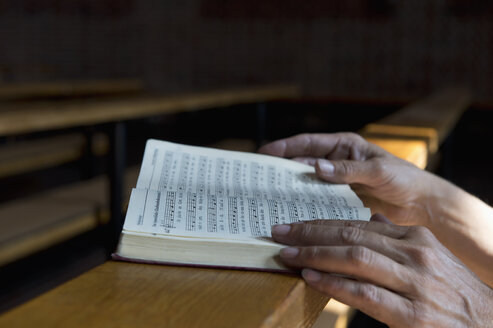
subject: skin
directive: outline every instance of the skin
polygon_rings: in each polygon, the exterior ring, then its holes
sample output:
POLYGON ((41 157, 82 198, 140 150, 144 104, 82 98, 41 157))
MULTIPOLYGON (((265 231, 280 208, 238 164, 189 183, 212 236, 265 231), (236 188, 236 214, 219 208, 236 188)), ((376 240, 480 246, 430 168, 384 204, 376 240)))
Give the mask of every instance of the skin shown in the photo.
POLYGON ((356 221, 315 221, 296 224, 274 226, 272 231, 274 240, 292 246, 284 249, 280 252, 281 259, 289 266, 302 269, 302 275, 306 282, 314 288, 336 299, 360 310, 392 327, 491 327, 493 323, 493 290, 486 285, 445 247, 441 244, 427 228, 414 226, 410 227, 399 226, 387 223, 377 215, 370 222, 356 221))
POLYGON ((354 133, 337 133, 335 134, 303 134, 270 143, 259 149, 259 153, 289 158, 315 166, 318 177, 328 182, 349 184, 363 201, 366 207, 370 207, 373 213, 381 213, 398 225, 411 226, 423 226, 427 228, 486 284, 493 287, 493 209, 485 203, 454 185, 440 178, 390 154, 379 147, 370 143, 354 133))

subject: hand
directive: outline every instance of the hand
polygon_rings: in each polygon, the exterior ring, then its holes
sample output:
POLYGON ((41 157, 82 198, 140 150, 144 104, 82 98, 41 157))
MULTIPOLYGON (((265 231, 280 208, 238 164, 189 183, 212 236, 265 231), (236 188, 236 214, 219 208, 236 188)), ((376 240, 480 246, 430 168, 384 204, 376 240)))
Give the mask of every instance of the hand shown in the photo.
POLYGON ((357 308, 392 327, 493 327, 493 290, 483 283, 441 244, 436 239, 428 229, 423 227, 404 227, 381 222, 377 214, 370 222, 356 221, 319 221, 297 224, 274 226, 272 231, 273 237, 276 241, 294 246, 281 250, 281 259, 289 266, 303 269, 302 276, 309 285, 335 299, 357 308))
POLYGON ((381 148, 366 141, 355 133, 337 133, 333 134, 303 134, 270 143, 259 149, 260 153, 289 158, 315 166, 316 172, 321 179, 334 183, 348 183, 363 201, 366 206, 371 208, 373 212, 382 213, 394 222, 401 225, 426 225, 430 219, 427 204, 430 185, 436 186, 441 179, 418 168, 413 165, 390 154, 381 148))

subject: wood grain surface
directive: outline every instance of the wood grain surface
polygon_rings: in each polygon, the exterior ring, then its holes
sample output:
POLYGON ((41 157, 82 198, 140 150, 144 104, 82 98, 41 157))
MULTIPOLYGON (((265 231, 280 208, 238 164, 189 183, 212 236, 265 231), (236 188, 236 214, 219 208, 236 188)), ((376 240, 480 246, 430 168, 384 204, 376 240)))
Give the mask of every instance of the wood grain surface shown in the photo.
POLYGON ((428 160, 428 156, 427 145, 425 141, 421 140, 410 140, 395 138, 367 138, 368 141, 377 145, 396 156, 412 163, 422 169, 426 168, 428 160))
POLYGON ((468 89, 457 87, 452 88, 448 88, 433 94, 429 97, 417 102, 413 103, 378 121, 365 126, 361 132, 364 136, 373 137, 391 136, 395 137, 410 138, 425 140, 428 144, 429 151, 432 155, 437 152, 439 146, 451 132, 463 113, 471 103, 471 94, 468 89))
POLYGON ((0 136, 4 136, 48 130, 128 120, 164 114, 168 114, 241 104, 261 102, 293 98, 299 95, 299 90, 296 86, 286 85, 268 85, 255 87, 174 95, 129 97, 108 99, 87 99, 48 101, 40 101, 24 103, 6 103, 0 104, 0 136))
POLYGON ((286 274, 231 270, 223 270, 126 263, 110 261, 7 313, 0 317, 0 326, 5 327, 175 327, 305 327, 311 326, 329 299, 307 287, 300 278, 286 274))
MULTIPOLYGON (((61 187, 39 194, 0 204, 0 265, 4 265, 13 261, 34 253, 90 230, 105 222, 109 219, 108 181, 106 176, 100 176, 92 179, 61 187)), ((126 183, 125 192, 128 199, 132 187, 135 186, 138 174, 138 167, 127 170, 125 179, 126 183)))
MULTIPOLYGON (((22 141, 9 144, 0 145, 0 178, 6 177, 51 167, 75 161, 81 159, 84 155, 86 144, 86 138, 81 134, 77 134, 72 133, 58 136, 41 138, 33 140, 22 141)), ((94 155, 101 156, 107 153, 109 148, 109 142, 106 136, 98 133, 92 136, 92 148, 91 150, 94 155)))

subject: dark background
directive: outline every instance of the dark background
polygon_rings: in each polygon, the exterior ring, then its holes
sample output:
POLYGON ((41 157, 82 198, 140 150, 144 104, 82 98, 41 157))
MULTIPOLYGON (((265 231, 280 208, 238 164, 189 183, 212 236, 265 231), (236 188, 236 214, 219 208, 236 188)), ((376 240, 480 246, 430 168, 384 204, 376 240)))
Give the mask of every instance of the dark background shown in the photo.
POLYGON ((0 81, 137 77, 143 79, 149 88, 166 92, 266 82, 294 82, 302 86, 307 96, 326 97, 419 97, 447 84, 466 84, 473 88, 478 101, 492 101, 493 69, 493 3, 487 0, 424 0, 406 1, 384 0, 306 0, 302 1, 284 0, 181 0, 169 1, 147 0, 0 0, 0 81))
MULTIPOLYGON (((442 148, 442 161, 436 172, 493 205, 493 153, 493 2, 486 0, 418 0, 414 1, 376 0, 293 1, 289 0, 178 0, 172 1, 138 0, 0 0, 0 82, 19 82, 122 78, 139 78, 150 91, 161 93, 172 93, 271 83, 293 83, 301 86, 304 95, 297 101, 272 103, 267 106, 267 139, 275 139, 302 132, 354 131, 416 99, 422 98, 444 86, 460 84, 469 87, 474 95, 474 102, 442 148)), ((99 230, 0 269, 0 312, 76 275, 104 260, 101 246, 91 241, 102 239, 99 230)), ((256 138, 255 107, 247 105, 153 118, 132 122, 128 127, 128 164, 140 163, 145 140, 151 137, 192 144, 204 145, 226 138, 256 138)), ((0 203, 19 198, 87 177, 79 162, 50 169, 0 180, 0 203)), ((105 172, 107 158, 96 164, 95 174, 105 172)), ((20 137, 37 138, 40 134, 20 137)))

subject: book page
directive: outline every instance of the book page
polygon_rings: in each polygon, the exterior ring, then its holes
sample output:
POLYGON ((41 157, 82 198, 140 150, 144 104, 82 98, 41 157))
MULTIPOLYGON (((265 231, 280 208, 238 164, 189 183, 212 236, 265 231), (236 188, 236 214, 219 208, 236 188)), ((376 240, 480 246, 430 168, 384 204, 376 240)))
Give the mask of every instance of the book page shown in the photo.
POLYGON ((198 237, 220 237, 224 238, 239 237, 271 237, 271 226, 276 224, 300 222, 304 220, 327 219, 366 220, 370 217, 370 210, 366 208, 337 206, 326 203, 308 203, 278 200, 262 198, 258 199, 243 197, 230 197, 171 191, 160 191, 145 189, 133 189, 124 227, 126 231, 155 234, 198 237))
POLYGON ((249 237, 270 236, 271 225, 317 219, 342 219, 369 220, 370 210, 365 207, 348 185, 337 185, 324 182, 317 178, 312 167, 289 160, 270 156, 181 145, 155 140, 148 140, 136 189, 133 190, 124 228, 128 231, 184 236, 211 237, 249 237))
POLYGON ((220 197, 245 197, 259 199, 269 199, 310 203, 311 202, 349 207, 363 207, 362 203, 348 185, 342 185, 330 184, 317 178, 313 167, 290 160, 265 155, 221 150, 199 147, 181 145, 163 141, 149 140, 147 144, 137 184, 137 189, 144 189, 213 195, 220 197))

